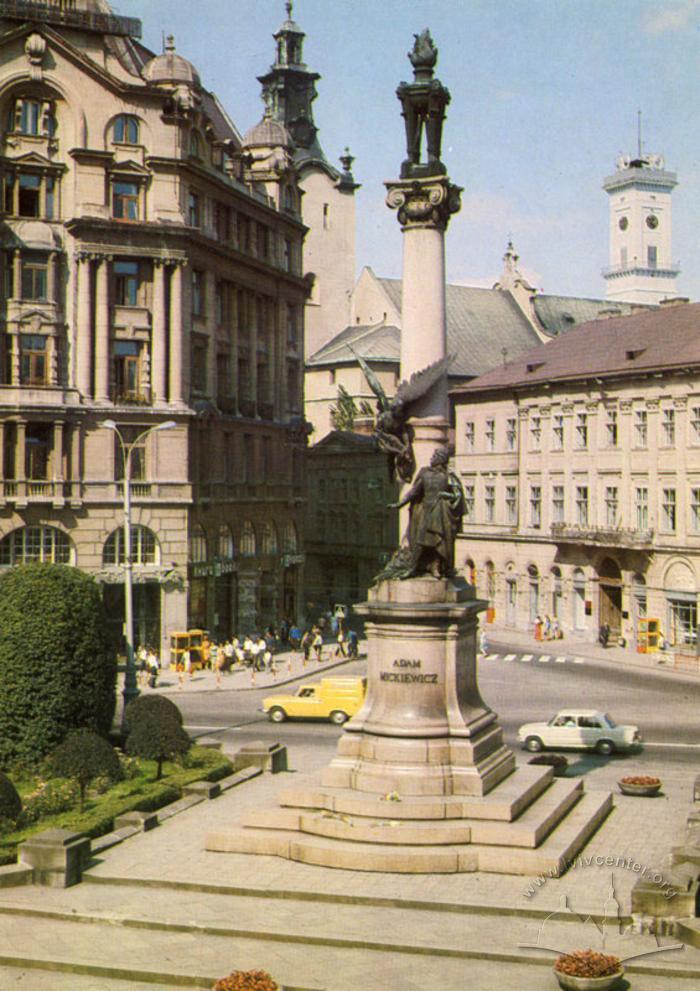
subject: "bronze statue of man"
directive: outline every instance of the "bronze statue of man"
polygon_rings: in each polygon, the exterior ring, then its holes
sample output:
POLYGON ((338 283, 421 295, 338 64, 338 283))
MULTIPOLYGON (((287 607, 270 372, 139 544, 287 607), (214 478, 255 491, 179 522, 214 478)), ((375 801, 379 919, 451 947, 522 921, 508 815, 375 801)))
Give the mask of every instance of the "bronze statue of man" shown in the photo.
POLYGON ((448 467, 449 454, 446 448, 442 447, 434 451, 430 464, 419 471, 409 491, 395 506, 399 508, 406 505, 410 506, 409 524, 407 534, 407 547, 402 548, 396 560, 388 565, 386 577, 405 578, 428 574, 438 578, 451 576, 454 572, 454 547, 464 511, 464 494, 460 480, 448 467))

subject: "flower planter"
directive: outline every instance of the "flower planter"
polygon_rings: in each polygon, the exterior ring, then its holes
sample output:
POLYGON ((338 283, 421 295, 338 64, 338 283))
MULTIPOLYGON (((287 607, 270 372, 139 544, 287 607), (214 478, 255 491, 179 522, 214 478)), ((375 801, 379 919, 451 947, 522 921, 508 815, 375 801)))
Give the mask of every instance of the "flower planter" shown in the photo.
POLYGON ((624 968, 620 966, 620 969, 613 974, 600 977, 582 977, 561 973, 555 969, 554 973, 561 988, 565 991, 610 991, 610 989, 614 989, 624 974, 624 968))
POLYGON ((663 782, 658 778, 647 776, 629 776, 618 781, 618 786, 623 794, 633 796, 650 797, 656 795, 660 789, 663 782))

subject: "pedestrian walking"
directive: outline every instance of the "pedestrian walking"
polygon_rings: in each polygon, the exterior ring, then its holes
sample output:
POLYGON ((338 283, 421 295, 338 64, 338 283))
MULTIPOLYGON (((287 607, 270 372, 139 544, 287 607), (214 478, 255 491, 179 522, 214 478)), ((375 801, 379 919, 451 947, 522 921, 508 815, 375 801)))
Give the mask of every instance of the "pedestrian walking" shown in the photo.
POLYGON ((347 634, 348 648, 348 656, 352 658, 357 658, 359 655, 359 640, 357 632, 353 629, 350 629, 347 634))
POLYGON ((347 658, 348 655, 346 647, 346 641, 345 634, 342 627, 342 624, 339 624, 336 640, 337 644, 335 652, 335 657, 341 656, 347 658))
POLYGON ((479 654, 484 656, 488 653, 488 649, 487 638, 485 629, 482 628, 480 632, 479 643, 479 654))
POLYGON ((147 652, 146 661, 148 672, 148 682, 150 688, 157 688, 157 681, 160 670, 160 662, 157 654, 153 648, 150 648, 147 652))
POLYGON ((313 639, 312 631, 305 630, 301 640, 301 647, 303 651, 304 659, 303 663, 305 665, 309 662, 313 639))
POLYGON ((322 663, 323 637, 320 629, 317 627, 314 635, 312 644, 316 655, 317 662, 322 663))
POLYGON ((179 688, 182 689, 187 677, 192 678, 192 659, 190 650, 188 646, 183 652, 181 656, 181 666, 178 677, 179 683, 179 688))

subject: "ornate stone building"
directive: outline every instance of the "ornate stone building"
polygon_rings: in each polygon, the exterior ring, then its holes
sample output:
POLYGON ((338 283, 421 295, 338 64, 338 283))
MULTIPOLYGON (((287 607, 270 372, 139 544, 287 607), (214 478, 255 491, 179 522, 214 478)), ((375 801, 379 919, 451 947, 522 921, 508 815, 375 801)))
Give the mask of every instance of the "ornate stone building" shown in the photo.
POLYGON ((682 649, 696 643, 698 593, 700 589, 700 305, 671 300, 658 308, 586 323, 453 391, 456 414, 456 464, 465 488, 467 506, 456 564, 474 581, 499 622, 524 629, 532 627, 538 614, 557 618, 564 632, 594 639, 602 622, 634 648, 641 618, 656 618, 671 646, 682 649))
POLYGON ((166 648, 169 631, 200 625, 222 635, 295 614, 301 605, 303 462, 306 436, 302 426, 303 312, 308 289, 302 277, 303 237, 298 172, 290 152, 282 147, 263 173, 215 95, 203 89, 196 68, 178 53, 171 38, 158 56, 139 43, 140 22, 114 14, 105 0, 0 0, 0 177, 2 182, 0 336, 0 567, 33 560, 69 562, 99 577, 116 627, 123 614, 122 506, 124 465, 116 435, 103 421, 116 423, 128 443, 148 431, 131 455, 136 637, 166 648), (175 428, 151 432, 168 420, 175 428))

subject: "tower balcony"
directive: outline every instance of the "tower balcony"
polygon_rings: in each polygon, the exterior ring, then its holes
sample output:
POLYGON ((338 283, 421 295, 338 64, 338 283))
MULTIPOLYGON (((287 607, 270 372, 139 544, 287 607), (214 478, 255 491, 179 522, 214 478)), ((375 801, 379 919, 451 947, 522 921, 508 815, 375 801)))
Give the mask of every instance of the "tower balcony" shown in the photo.
POLYGON ((608 279, 626 276, 640 276, 652 278, 676 278, 680 272, 680 262, 676 261, 669 266, 659 265, 652 267, 641 264, 633 264, 609 266, 605 267, 601 270, 604 278, 608 279))

